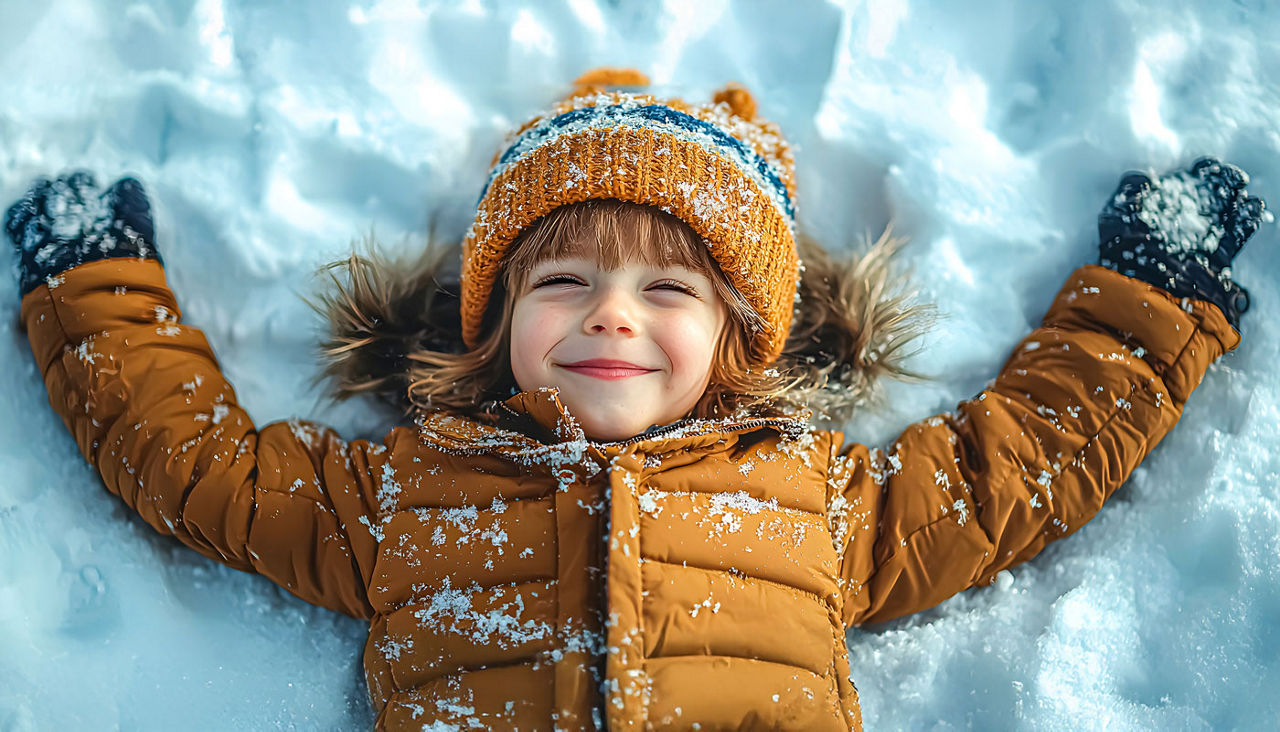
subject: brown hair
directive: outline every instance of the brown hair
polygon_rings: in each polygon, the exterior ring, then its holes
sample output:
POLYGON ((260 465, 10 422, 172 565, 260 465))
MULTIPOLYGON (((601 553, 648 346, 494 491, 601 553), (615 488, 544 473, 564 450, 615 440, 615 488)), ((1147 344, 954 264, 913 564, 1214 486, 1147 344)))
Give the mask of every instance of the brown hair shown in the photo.
POLYGON ((338 397, 376 392, 408 411, 445 409, 478 415, 489 402, 507 397, 515 386, 508 359, 511 314, 526 273, 540 261, 591 252, 610 270, 635 257, 650 264, 683 266, 709 277, 730 315, 715 351, 710 384, 691 415, 705 419, 732 415, 773 416, 808 408, 830 421, 843 421, 854 406, 872 397, 872 384, 882 375, 912 376, 901 364, 907 343, 921 330, 927 308, 910 304, 907 295, 889 292, 887 261, 900 242, 886 234, 862 257, 839 263, 808 237, 797 237, 802 263, 800 305, 783 355, 768 368, 757 365, 752 335, 763 322, 717 266, 704 241, 683 221, 654 207, 601 198, 558 208, 520 233, 507 255, 485 319, 484 336, 471 350, 462 345, 457 280, 449 265, 458 260, 458 248, 429 243, 422 260, 405 268, 377 254, 374 248, 328 266, 335 292, 321 296, 319 308, 329 316, 332 336, 325 346, 326 374, 334 378, 338 397))

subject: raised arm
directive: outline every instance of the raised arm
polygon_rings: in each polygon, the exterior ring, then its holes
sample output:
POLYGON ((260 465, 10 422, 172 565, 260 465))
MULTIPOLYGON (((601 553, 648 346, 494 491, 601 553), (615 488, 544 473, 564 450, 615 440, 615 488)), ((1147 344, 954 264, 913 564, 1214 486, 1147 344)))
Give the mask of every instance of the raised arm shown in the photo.
POLYGON ((97 469, 106 485, 155 529, 230 567, 261 573, 307 601, 356 616, 370 615, 366 589, 376 547, 370 520, 383 446, 343 442, 331 429, 293 420, 256 429, 228 385, 202 332, 184 324, 155 247, 149 203, 139 182, 127 178, 101 192, 88 174, 78 173, 51 181, 39 180, 5 216, 5 231, 18 249, 22 296, 21 316, 53 407, 63 419, 86 459, 97 469))
POLYGON ((1040 326, 1017 347, 991 386, 953 412, 910 426, 887 452, 833 446, 829 515, 840 553, 846 624, 878 622, 927 608, 971 586, 990 583, 998 572, 1030 558, 1052 541, 1078 531, 1176 423, 1184 405, 1212 362, 1240 341, 1235 325, 1249 300, 1230 278, 1228 264, 1265 215, 1261 201, 1247 195, 1242 171, 1203 160, 1188 170, 1155 181, 1142 175, 1127 176, 1100 218, 1103 266, 1084 266, 1069 277, 1040 326))

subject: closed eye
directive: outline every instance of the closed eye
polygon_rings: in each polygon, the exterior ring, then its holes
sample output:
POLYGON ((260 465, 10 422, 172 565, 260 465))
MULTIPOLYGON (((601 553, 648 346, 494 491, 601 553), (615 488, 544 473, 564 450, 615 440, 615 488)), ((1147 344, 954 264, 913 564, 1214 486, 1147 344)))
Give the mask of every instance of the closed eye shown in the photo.
POLYGON ((534 283, 530 288, 535 289, 550 285, 586 285, 584 281, 574 276, 562 274, 556 274, 544 278, 534 283))
POLYGON ((679 292, 699 299, 701 298, 697 291, 693 288, 683 283, 672 280, 665 280, 653 284, 649 289, 655 289, 679 292))

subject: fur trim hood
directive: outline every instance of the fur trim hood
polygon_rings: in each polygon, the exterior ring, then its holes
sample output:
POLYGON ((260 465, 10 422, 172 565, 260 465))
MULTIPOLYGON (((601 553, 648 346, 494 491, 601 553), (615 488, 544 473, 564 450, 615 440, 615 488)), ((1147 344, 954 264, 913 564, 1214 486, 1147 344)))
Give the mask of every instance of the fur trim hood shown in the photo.
MULTIPOLYGON (((933 320, 933 307, 918 303, 904 276, 895 273, 891 260, 904 241, 886 232, 860 254, 834 258, 808 236, 797 238, 803 267, 793 327, 782 356, 774 366, 781 380, 777 398, 751 411, 763 414, 787 414, 808 408, 821 421, 840 425, 858 408, 877 402, 877 385, 884 377, 921 378, 904 366, 917 337, 928 330, 933 320)), ((441 407, 415 395, 414 383, 441 358, 465 353, 459 320, 458 247, 431 243, 417 261, 398 261, 383 255, 370 237, 347 258, 327 265, 328 283, 315 306, 328 319, 329 335, 322 348, 325 374, 337 399, 368 394, 414 417, 441 407)))

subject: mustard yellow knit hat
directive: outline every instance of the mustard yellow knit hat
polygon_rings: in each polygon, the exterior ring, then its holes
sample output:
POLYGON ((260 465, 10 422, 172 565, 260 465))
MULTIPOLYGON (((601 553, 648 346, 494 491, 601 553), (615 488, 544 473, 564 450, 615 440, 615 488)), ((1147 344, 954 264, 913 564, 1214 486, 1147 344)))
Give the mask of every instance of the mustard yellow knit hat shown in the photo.
POLYGON ((577 78, 575 90, 565 99, 513 132, 497 157, 478 203, 477 215, 464 240, 461 301, 463 339, 471 347, 480 339, 482 322, 505 252, 522 230, 558 207, 587 200, 609 198, 654 206, 683 220, 706 241, 713 256, 728 278, 763 319, 766 328, 755 335, 755 354, 765 365, 779 357, 791 326, 799 267, 794 234, 795 210, 794 158, 777 125, 756 117, 754 100, 744 88, 731 84, 714 95, 712 103, 694 104, 637 93, 606 91, 606 87, 647 86, 648 78, 634 70, 597 69, 577 78))

